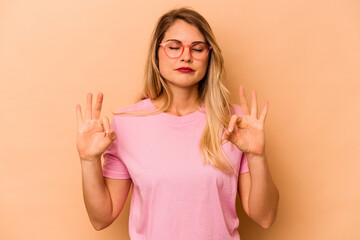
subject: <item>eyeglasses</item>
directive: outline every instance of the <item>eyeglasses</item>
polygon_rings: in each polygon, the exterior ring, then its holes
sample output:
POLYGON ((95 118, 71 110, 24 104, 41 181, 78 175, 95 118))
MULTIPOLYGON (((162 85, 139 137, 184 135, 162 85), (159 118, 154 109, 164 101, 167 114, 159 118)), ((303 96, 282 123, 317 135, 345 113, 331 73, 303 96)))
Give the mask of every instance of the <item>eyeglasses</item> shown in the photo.
POLYGON ((204 42, 195 42, 190 45, 186 45, 182 44, 182 42, 174 40, 171 40, 164 43, 158 44, 163 47, 166 55, 170 58, 171 58, 175 59, 180 57, 183 53, 185 48, 189 46, 189 50, 191 57, 197 60, 202 60, 206 58, 208 56, 209 52, 212 48, 211 46, 204 42))

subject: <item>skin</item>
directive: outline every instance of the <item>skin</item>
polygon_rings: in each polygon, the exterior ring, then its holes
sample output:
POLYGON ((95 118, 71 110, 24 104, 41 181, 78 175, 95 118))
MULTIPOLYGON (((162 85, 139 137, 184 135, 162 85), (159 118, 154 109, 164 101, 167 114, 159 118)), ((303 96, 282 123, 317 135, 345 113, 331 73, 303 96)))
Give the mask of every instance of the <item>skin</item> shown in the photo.
POLYGON ((239 181, 238 190, 245 213, 255 222, 264 229, 268 229, 274 222, 276 218, 279 200, 279 192, 272 179, 265 154, 265 141, 264 126, 269 104, 267 101, 258 118, 258 114, 256 92, 252 90, 252 97, 251 110, 248 108, 243 86, 239 87, 240 105, 244 116, 232 115, 227 130, 225 128, 224 141, 230 141, 240 150, 245 153, 248 161, 249 173, 244 173, 239 175, 239 181))
MULTIPOLYGON (((129 189, 132 183, 131 179, 120 180, 104 178, 101 171, 101 155, 116 137, 107 117, 100 118, 101 109, 103 100, 103 94, 99 93, 93 110, 92 106, 92 94, 88 93, 84 117, 80 105, 76 106, 78 124, 77 137, 77 148, 81 162, 84 200, 90 220, 96 230, 104 229, 112 223, 120 213, 126 200, 129 189)), ((264 124, 268 109, 267 101, 258 118, 256 92, 252 90, 252 100, 250 111, 245 97, 244 88, 240 85, 239 94, 243 116, 233 115, 225 132, 223 141, 230 141, 240 150, 246 154, 250 172, 239 175, 238 191, 246 214, 260 226, 265 229, 269 228, 275 220, 279 201, 279 193, 272 179, 265 154, 265 143, 264 124)), ((161 74, 169 86, 173 94, 173 100, 166 112, 178 116, 182 116, 195 111, 199 108, 197 87, 206 72, 208 58, 200 61, 192 58, 187 47, 179 59, 171 59, 166 56, 162 48, 159 48, 159 68, 161 74), (191 73, 183 73, 176 71, 177 68, 186 66, 196 70, 191 73)), ((176 39, 187 45, 195 41, 205 41, 204 37, 197 28, 179 19, 167 31, 162 42, 172 39, 176 39)), ((153 104, 158 107, 158 100, 154 99, 153 104)))
MULTIPOLYGON (((183 53, 178 59, 173 59, 166 56, 163 47, 159 47, 158 51, 159 67, 160 73, 168 85, 172 92, 174 97, 170 106, 165 112, 178 116, 186 115, 197 110, 199 108, 198 95, 198 83, 202 80, 206 73, 209 57, 202 60, 197 60, 192 58, 188 48, 185 48, 183 53), (191 67, 195 72, 187 73, 183 73, 176 70, 176 69, 182 67, 191 67)), ((170 39, 175 39, 180 41, 185 45, 189 45, 196 41, 206 42, 205 38, 199 30, 194 26, 189 24, 182 20, 177 20, 166 32, 161 43, 164 43, 170 39)), ((153 100, 153 104, 157 107, 159 107, 159 100, 161 98, 153 100)))

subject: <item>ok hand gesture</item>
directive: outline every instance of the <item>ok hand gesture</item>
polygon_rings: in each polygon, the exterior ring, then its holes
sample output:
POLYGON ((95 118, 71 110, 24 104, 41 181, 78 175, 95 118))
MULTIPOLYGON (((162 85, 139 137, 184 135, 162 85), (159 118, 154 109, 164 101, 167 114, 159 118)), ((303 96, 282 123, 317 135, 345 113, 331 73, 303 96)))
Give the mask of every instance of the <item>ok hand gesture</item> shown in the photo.
POLYGON ((232 115, 229 124, 228 129, 226 129, 224 135, 224 139, 229 141, 233 143, 239 150, 245 153, 257 155, 263 155, 265 147, 264 123, 268 108, 268 102, 266 102, 264 107, 259 118, 257 118, 257 107, 256 92, 252 91, 251 113, 249 111, 245 97, 244 90, 243 86, 240 86, 239 92, 240 98, 240 105, 244 116, 241 117, 237 115, 232 115))
POLYGON ((102 154, 110 144, 116 137, 115 133, 110 127, 109 119, 106 117, 99 121, 103 98, 103 94, 99 93, 95 104, 94 111, 92 111, 92 95, 90 92, 87 96, 87 100, 84 118, 81 111, 81 107, 78 103, 76 106, 78 128, 77 133, 77 147, 79 155, 81 160, 96 160, 100 158, 102 154))

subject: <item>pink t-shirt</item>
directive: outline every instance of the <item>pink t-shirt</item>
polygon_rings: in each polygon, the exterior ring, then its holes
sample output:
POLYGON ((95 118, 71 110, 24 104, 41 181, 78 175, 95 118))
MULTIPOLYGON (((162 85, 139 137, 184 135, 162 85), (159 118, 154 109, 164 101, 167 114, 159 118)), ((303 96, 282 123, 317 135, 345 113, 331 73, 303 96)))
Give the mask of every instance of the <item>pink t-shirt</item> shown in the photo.
MULTIPOLYGON (((104 154, 103 175, 108 178, 121 179, 131 178, 133 183, 129 223, 129 232, 131 240, 191 240, 217 240, 240 239, 238 232, 239 221, 236 211, 236 197, 238 186, 238 180, 234 174, 228 175, 212 165, 203 165, 199 148, 199 143, 206 121, 204 104, 201 109, 184 116, 177 116, 166 113, 144 116, 115 115, 111 125, 116 132, 117 138, 108 148, 104 154)), ((231 162, 240 173, 249 172, 245 155, 231 143, 227 141, 223 146, 224 151, 231 162)), ((127 107, 118 110, 118 112, 156 109, 149 98, 127 107)), ((241 110, 238 105, 234 105, 236 114, 241 115, 241 110)))

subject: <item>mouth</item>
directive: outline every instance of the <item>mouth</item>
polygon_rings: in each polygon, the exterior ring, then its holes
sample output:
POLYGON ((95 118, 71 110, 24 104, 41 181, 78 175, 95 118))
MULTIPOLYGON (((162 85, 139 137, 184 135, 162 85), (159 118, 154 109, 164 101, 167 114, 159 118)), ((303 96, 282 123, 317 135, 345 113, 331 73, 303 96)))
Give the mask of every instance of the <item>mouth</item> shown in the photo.
POLYGON ((191 68, 187 67, 182 67, 175 70, 177 70, 177 71, 185 73, 190 73, 195 71, 191 68))

